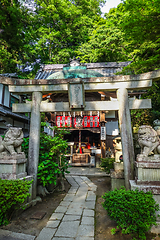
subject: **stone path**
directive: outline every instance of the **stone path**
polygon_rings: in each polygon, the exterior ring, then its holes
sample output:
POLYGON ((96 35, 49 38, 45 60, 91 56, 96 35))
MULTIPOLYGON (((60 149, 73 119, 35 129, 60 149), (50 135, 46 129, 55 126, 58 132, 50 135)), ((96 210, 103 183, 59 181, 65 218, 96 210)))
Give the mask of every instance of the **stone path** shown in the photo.
POLYGON ((11 231, 0 229, 0 240, 94 240, 94 222, 95 206, 96 196, 95 192, 98 187, 90 181, 86 176, 109 176, 99 168, 74 167, 69 168, 70 174, 66 174, 66 178, 71 185, 71 187, 68 193, 52 215, 49 220, 45 228, 44 227, 37 237, 21 233, 16 233, 11 231))
POLYGON ((69 167, 68 170, 71 173, 68 175, 88 176, 93 176, 91 177, 95 176, 97 177, 102 176, 100 177, 105 176, 110 176, 110 174, 107 174, 99 168, 95 168, 81 167, 69 167))
POLYGON ((52 215, 47 223, 46 227, 42 229, 38 237, 35 238, 35 240, 46 240, 44 239, 51 240, 94 240, 94 222, 95 208, 96 196, 95 192, 98 187, 90 181, 86 176, 77 176, 69 175, 65 177, 71 185, 71 187, 68 193, 52 215))

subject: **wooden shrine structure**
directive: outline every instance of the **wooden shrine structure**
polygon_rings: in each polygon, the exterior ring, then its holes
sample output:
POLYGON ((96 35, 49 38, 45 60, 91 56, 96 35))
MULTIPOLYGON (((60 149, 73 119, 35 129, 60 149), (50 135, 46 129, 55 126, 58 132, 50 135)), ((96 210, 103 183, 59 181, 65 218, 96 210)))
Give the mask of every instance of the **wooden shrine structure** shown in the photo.
POLYGON ((126 188, 129 189, 129 180, 134 179, 133 173, 134 171, 134 159, 135 161, 132 133, 130 111, 132 109, 142 109, 151 108, 151 99, 128 99, 128 90, 137 90, 147 89, 152 86, 152 80, 156 81, 160 79, 160 70, 154 71, 137 75, 120 75, 109 77, 98 77, 78 79, 80 78, 72 79, 30 79, 32 80, 25 79, 18 79, 14 78, 0 77, 0 83, 9 85, 9 91, 13 93, 21 95, 24 94, 32 94, 32 102, 13 104, 12 111, 16 113, 31 113, 29 143, 29 165, 28 174, 33 176, 34 181, 33 186, 33 198, 36 197, 37 173, 39 154, 40 128, 40 114, 41 112, 78 111, 101 111, 118 110, 119 114, 119 123, 121 135, 124 168, 125 184, 126 188), (85 102, 85 92, 97 92, 100 91, 117 91, 117 100, 105 101, 93 101, 85 102), (50 102, 42 101, 42 94, 51 93, 68 93, 69 95, 69 102, 50 102))

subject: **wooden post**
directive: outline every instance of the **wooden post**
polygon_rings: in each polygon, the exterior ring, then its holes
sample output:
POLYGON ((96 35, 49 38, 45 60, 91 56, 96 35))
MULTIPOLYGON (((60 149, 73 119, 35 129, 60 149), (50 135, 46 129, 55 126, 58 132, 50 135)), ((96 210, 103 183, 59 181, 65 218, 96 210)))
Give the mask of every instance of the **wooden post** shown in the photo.
POLYGON ((40 125, 41 121, 40 110, 40 106, 42 98, 42 93, 40 92, 33 92, 32 95, 32 101, 31 116, 30 125, 29 144, 29 163, 28 174, 33 176, 33 180, 34 180, 33 184, 33 188, 32 197, 34 199, 36 198, 37 188, 37 173, 39 158, 39 153, 40 135, 40 125))
POLYGON ((117 90, 117 98, 119 102, 119 123, 121 135, 122 148, 123 158, 124 169, 125 185, 126 189, 129 189, 129 180, 132 180, 134 176, 134 150, 132 133, 131 122, 131 118, 130 114, 128 96, 128 92, 126 88, 121 88, 117 90))

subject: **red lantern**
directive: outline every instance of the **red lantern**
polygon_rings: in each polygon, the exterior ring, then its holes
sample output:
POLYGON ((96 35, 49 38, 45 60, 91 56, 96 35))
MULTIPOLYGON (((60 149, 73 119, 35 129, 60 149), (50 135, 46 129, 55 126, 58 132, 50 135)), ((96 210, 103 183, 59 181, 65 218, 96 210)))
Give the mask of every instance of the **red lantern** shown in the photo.
POLYGON ((68 116, 56 116, 56 126, 60 128, 65 127, 72 127, 72 117, 68 116))
POLYGON ((68 127, 72 127, 72 117, 68 116, 66 116, 65 119, 65 126, 68 127))
POLYGON ((99 116, 93 116, 94 121, 93 122, 93 127, 99 127, 99 116))
POLYGON ((88 116, 84 116, 83 119, 83 126, 84 128, 89 127, 89 117, 88 116))
POLYGON ((62 123, 62 116, 56 116, 56 125, 59 129, 61 127, 62 123))
POLYGON ((92 128, 94 123, 93 118, 93 116, 90 116, 89 119, 89 127, 91 127, 92 128))

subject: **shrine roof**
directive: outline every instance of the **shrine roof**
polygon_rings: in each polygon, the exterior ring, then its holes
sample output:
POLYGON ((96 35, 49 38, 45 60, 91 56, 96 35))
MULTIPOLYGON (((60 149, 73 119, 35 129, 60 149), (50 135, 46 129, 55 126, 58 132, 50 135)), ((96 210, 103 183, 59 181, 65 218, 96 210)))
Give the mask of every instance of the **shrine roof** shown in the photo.
MULTIPOLYGON (((116 72, 118 72, 122 70, 123 68, 132 62, 128 61, 126 62, 110 62, 90 63, 84 63, 82 66, 86 68, 86 71, 79 71, 75 69, 75 71, 72 71, 72 73, 70 77, 67 77, 68 78, 81 78, 100 77, 107 77, 114 76, 116 72)), ((39 71, 37 73, 35 77, 35 79, 63 79, 67 78, 65 77, 64 69, 66 66, 66 64, 46 64, 48 65, 43 65, 39 71), (52 78, 51 76, 52 74, 52 78)))
MULTIPOLYGON (((83 80, 84 84, 95 83, 112 83, 112 86, 114 82, 115 83, 124 82, 122 83, 128 82, 128 84, 131 84, 131 82, 138 82, 148 80, 156 81, 160 80, 160 69, 154 71, 143 73, 144 74, 132 75, 116 75, 108 77, 102 77, 84 78, 83 80)), ((70 82, 74 82, 76 83, 80 80, 78 79, 73 79, 75 78, 69 79, 21 79, 8 77, 0 75, 0 82, 1 84, 17 86, 32 85, 48 85, 46 86, 53 85, 57 85, 57 87, 62 84, 67 84, 70 82)), ((50 92, 51 90, 52 89, 47 90, 50 92)), ((117 89, 117 87, 113 88, 116 89, 117 89)), ((142 88, 142 86, 139 87, 142 88)), ((132 89, 132 87, 129 88, 132 89)))

